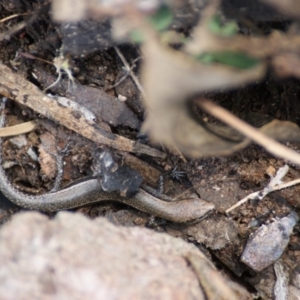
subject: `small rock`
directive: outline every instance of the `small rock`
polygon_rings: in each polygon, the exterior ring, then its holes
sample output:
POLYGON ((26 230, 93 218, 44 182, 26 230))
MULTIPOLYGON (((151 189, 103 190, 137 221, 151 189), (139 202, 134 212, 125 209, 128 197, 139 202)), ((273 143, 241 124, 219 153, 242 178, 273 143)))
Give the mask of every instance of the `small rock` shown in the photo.
POLYGON ((292 231, 299 218, 299 217, 294 211, 291 214, 268 225, 264 225, 259 228, 250 238, 242 255, 241 261, 256 271, 259 272, 272 264, 279 259, 286 248, 289 242, 289 238, 292 231))

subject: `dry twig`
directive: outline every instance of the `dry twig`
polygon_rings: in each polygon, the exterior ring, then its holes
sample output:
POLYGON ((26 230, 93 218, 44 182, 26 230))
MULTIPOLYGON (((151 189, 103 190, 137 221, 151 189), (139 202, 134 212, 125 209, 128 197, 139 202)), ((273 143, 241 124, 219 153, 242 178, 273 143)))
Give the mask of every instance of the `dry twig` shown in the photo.
POLYGON ((87 120, 82 114, 79 114, 69 107, 63 107, 60 105, 53 99, 45 95, 34 85, 19 75, 10 70, 7 66, 0 64, 0 78, 1 80, 0 93, 7 98, 12 99, 23 105, 27 106, 37 112, 78 133, 87 138, 95 142, 99 145, 104 145, 123 151, 150 155, 154 157, 165 158, 165 154, 151 147, 133 141, 121 136, 106 131, 99 127, 96 123, 91 120, 87 120))
POLYGON ((115 50, 119 57, 122 61, 125 67, 127 72, 129 72, 130 75, 137 87, 143 96, 144 97, 146 97, 146 95, 143 88, 138 79, 135 75, 127 61, 121 52, 118 47, 114 47, 115 50))
POLYGON ((281 168, 277 171, 276 176, 272 178, 269 184, 264 189, 260 191, 254 192, 242 199, 225 211, 226 213, 227 214, 241 205, 247 202, 248 200, 253 199, 257 199, 261 200, 268 194, 274 191, 275 191, 290 187, 300 183, 300 179, 298 179, 284 183, 281 182, 281 180, 287 173, 289 169, 289 168, 286 164, 285 166, 281 168))
POLYGON ((233 128, 241 133, 253 141, 260 145, 264 147, 267 151, 275 156, 288 160, 292 162, 300 165, 300 155, 296 152, 274 140, 235 116, 225 109, 221 107, 206 99, 201 99, 196 102, 201 108, 207 112, 233 128))

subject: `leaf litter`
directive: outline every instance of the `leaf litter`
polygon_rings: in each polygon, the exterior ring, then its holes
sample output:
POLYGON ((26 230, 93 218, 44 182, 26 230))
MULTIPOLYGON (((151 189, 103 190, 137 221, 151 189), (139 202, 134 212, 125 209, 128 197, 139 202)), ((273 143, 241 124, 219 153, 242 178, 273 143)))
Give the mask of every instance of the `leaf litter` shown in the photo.
MULTIPOLYGON (((216 15, 216 1, 201 11, 201 16, 190 31, 183 27, 184 38, 177 32, 167 35, 170 28, 170 14, 166 14, 166 20, 159 19, 158 30, 165 29, 159 33, 145 23, 145 12, 139 11, 137 2, 128 7, 122 0, 117 10, 106 4, 81 1, 85 9, 77 21, 84 17, 113 18, 112 24, 117 18, 128 18, 138 25, 145 38, 140 48, 143 59, 141 63, 141 88, 136 90, 138 94, 144 89, 145 120, 142 127, 152 141, 162 147, 162 151, 168 154, 167 158, 155 149, 151 150, 141 145, 140 151, 129 141, 135 134, 129 129, 122 129, 119 123, 110 124, 113 130, 106 138, 112 138, 113 142, 106 142, 108 146, 112 146, 119 151, 120 157, 124 151, 153 156, 155 166, 162 170, 168 170, 174 166, 187 174, 187 179, 202 198, 216 204, 216 212, 201 222, 183 227, 166 224, 157 224, 157 229, 201 244, 227 268, 254 286, 261 296, 271 299, 275 277, 270 277, 269 268, 257 274, 243 265, 239 258, 250 234, 262 225, 272 221, 276 217, 283 218, 297 208, 297 194, 292 194, 286 200, 284 192, 266 194, 283 185, 278 182, 270 189, 273 178, 268 186, 268 174, 266 170, 271 166, 277 171, 287 163, 291 167, 287 176, 300 177, 298 165, 299 123, 297 113, 297 97, 298 87, 295 81, 281 86, 267 75, 267 70, 272 70, 281 77, 293 75, 297 78, 299 73, 291 68, 291 61, 298 63, 299 35, 292 25, 285 31, 272 30, 267 34, 241 34, 243 25, 234 21, 226 22, 222 15, 219 24, 213 23, 213 29, 206 24, 216 15), (195 99, 208 99, 208 97, 229 110, 237 108, 245 111, 252 110, 260 115, 269 114, 276 120, 257 127, 254 132, 262 132, 262 143, 240 130, 238 123, 226 127, 212 111, 205 110, 201 103, 196 108, 195 99), (289 142, 288 146, 295 150, 292 154, 280 147, 277 153, 269 151, 282 159, 274 158, 260 147, 251 144, 251 140, 263 146, 268 150, 268 139, 263 140, 265 135, 281 142, 289 142), (260 194, 262 189, 265 197, 263 201, 252 200, 233 212, 231 220, 225 214, 226 209, 242 198, 253 193, 260 194), (267 279, 270 284, 261 285, 258 278, 267 279), (186 164, 175 153, 188 157, 186 164), (180 45, 174 45, 171 41, 180 41, 180 45), (118 137, 125 132, 127 138, 118 137)), ((34 105, 30 99, 29 105, 33 109, 85 136, 87 134, 76 123, 76 114, 72 124, 60 120, 65 116, 44 112, 38 104, 34 105)), ((165 191, 175 196, 187 187, 180 177, 165 187, 165 191)), ((298 261, 296 250, 289 253, 284 248, 281 260, 285 266, 298 261)), ((29 74, 32 70, 23 57, 21 65, 17 69, 20 75, 29 74)), ((55 87, 40 80, 39 84, 44 87, 51 86, 51 93, 65 87, 65 80, 59 81, 55 87)), ((83 67, 80 74, 70 73, 80 85, 87 83, 84 76, 87 72, 83 67)), ((20 81, 28 94, 38 98, 39 92, 32 88, 29 83, 20 81)), ((91 128, 95 125, 81 117, 80 124, 86 126, 90 125, 89 137, 95 141, 95 135, 91 128)), ((102 36, 108 39, 100 45, 115 46, 110 36, 110 31, 106 29, 102 36)), ((127 113, 129 125, 136 130, 139 126, 139 120, 127 113)), ((89 63, 89 54, 83 58, 76 57, 76 63, 89 63)), ((125 81, 140 77, 136 69, 131 69, 132 73, 125 81)), ((2 88, 2 94, 18 100, 7 88, 2 88)), ((63 10, 57 18, 57 1, 54 1, 54 19, 62 18, 63 10)), ((289 246, 297 244, 297 236, 292 235, 289 246)), ((85 98, 95 97, 86 87, 85 98)), ((41 51, 42 58, 52 61, 45 52, 41 51)), ((114 81, 107 80, 106 86, 114 86, 114 81)), ((23 22, 20 30, 29 24, 23 22)), ((47 99, 46 103, 51 109, 52 105, 47 99)), ((15 51, 15 46, 12 41, 10 45, 15 51)), ((22 106, 28 105, 25 101, 21 101, 22 106)), ((33 66, 38 67, 38 62, 34 62, 33 66)), ((114 91, 110 91, 110 95, 115 96, 114 91)), ((60 96, 66 96, 63 91, 60 96)))

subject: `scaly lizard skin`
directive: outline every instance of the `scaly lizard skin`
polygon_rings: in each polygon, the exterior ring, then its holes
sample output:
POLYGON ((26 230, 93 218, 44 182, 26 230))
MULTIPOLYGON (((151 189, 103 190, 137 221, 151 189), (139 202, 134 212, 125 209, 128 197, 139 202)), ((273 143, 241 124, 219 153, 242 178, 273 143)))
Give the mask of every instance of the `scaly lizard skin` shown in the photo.
MULTIPOLYGON (((213 209, 214 205, 203 201, 200 199, 189 199, 171 202, 167 202, 159 199, 153 196, 142 189, 132 198, 127 199, 122 197, 115 192, 108 192, 103 191, 97 178, 92 178, 56 192, 39 195, 29 195, 21 192, 14 188, 8 179, 1 165, 0 167, 0 190, 8 199, 19 206, 28 209, 43 211, 48 212, 74 208, 94 203, 105 201, 115 201, 123 203, 155 216, 160 217, 173 222, 185 222, 198 219, 213 209)), ((3 164, 0 157, 0 164, 3 164)))
MULTIPOLYGON (((18 191, 11 183, 8 179, 2 166, 3 162, 1 149, 0 150, 0 190, 10 201, 23 208, 48 212, 75 208, 94 203, 105 201, 115 201, 123 203, 155 216, 160 217, 173 222, 185 222, 198 219, 213 209, 214 205, 206 202, 200 199, 188 199, 170 202, 164 201, 153 196, 145 191, 144 189, 140 188, 138 193, 132 198, 124 198, 115 192, 106 192, 101 188, 101 184, 97 178, 89 178, 66 188, 55 192, 39 195, 31 195, 18 191)), ((0 118, 0 127, 3 127, 4 119, 3 114, 0 118)), ((2 145, 2 139, 0 139, 0 149, 2 145)))

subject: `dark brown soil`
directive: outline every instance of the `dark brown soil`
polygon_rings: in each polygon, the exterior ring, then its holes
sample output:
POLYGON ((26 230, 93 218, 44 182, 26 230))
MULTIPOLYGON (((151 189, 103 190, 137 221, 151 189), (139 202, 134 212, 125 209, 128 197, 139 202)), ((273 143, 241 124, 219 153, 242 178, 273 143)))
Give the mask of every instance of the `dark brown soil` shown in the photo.
MULTIPOLYGON (((275 277, 272 266, 260 273, 256 273, 240 262, 239 258, 250 235, 257 230, 259 226, 288 215, 292 210, 299 212, 299 186, 272 193, 261 201, 250 201, 233 211, 230 216, 226 216, 225 210, 250 193, 263 189, 270 180, 266 170, 271 167, 277 170, 287 162, 273 157, 256 144, 227 157, 218 157, 184 161, 167 149, 159 148, 167 154, 166 160, 138 156, 160 172, 166 179, 164 193, 172 197, 177 197, 184 192, 196 193, 203 199, 215 204, 216 208, 215 212, 199 223, 179 225, 153 218, 147 214, 122 205, 109 203, 77 209, 92 218, 104 216, 116 224, 126 226, 148 226, 159 232, 166 232, 171 235, 182 238, 210 254, 215 264, 234 279, 242 283, 252 291, 257 290, 267 299, 271 299, 275 277), (181 174, 172 172, 176 168, 181 174)), ((62 149, 71 142, 70 151, 65 157, 64 172, 62 186, 75 180, 91 174, 92 157, 96 146, 90 141, 39 115, 27 108, 10 101, 7 106, 7 124, 11 125, 34 119, 39 120, 39 125, 36 131, 26 135, 27 146, 19 148, 7 139, 3 144, 3 152, 6 160, 14 163, 6 172, 13 182, 23 187, 24 192, 39 193, 51 190, 55 174, 28 156, 28 148, 34 149, 37 156, 41 156, 39 146, 49 144, 52 152, 57 147, 62 149)), ((49 17, 48 10, 44 8, 33 20, 27 17, 29 24, 0 43, 0 61, 43 90, 57 79, 57 75, 54 66, 38 59, 38 58, 52 62, 61 47, 61 33, 49 17)), ((300 125, 300 115, 299 82, 293 79, 279 80, 269 75, 263 82, 229 92, 212 94, 211 98, 217 103, 258 128, 273 119, 288 120, 300 125)), ((70 56, 71 68, 77 85, 91 86, 106 93, 112 97, 123 96, 127 98, 126 105, 135 118, 133 123, 123 124, 107 124, 111 131, 131 139, 149 143, 139 135, 139 127, 143 120, 144 111, 140 93, 129 75, 121 83, 116 84, 124 75, 123 64, 114 49, 107 44, 105 49, 92 52, 83 57, 74 55, 70 56)), ((292 272, 299 263, 300 243, 299 226, 296 226, 289 245, 282 256, 282 264, 292 272)), ((29 12, 35 5, 30 6, 27 2, 21 8, 17 6, 8 10, 8 2, 3 1, 0 19, 15 13, 29 12)), ((120 45, 119 49, 130 64, 141 55, 138 47, 131 45, 120 45)), ((63 80, 47 92, 62 96, 68 96, 69 79, 63 74, 63 80)), ((23 20, 23 15, 0 24, 0 32, 5 32, 23 20)), ((290 164, 288 180, 297 179, 300 175, 300 167, 290 164)), ((10 210, 3 206, 0 216, 3 223, 7 220, 9 212, 17 212, 18 208, 12 205, 10 210)), ((300 146, 289 142, 289 146, 300 153, 300 146)), ((101 110, 96 117, 103 121, 106 117, 101 110)), ((112 150, 116 158, 121 158, 124 153, 112 150)), ((132 69, 138 77, 140 62, 132 69)))

